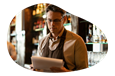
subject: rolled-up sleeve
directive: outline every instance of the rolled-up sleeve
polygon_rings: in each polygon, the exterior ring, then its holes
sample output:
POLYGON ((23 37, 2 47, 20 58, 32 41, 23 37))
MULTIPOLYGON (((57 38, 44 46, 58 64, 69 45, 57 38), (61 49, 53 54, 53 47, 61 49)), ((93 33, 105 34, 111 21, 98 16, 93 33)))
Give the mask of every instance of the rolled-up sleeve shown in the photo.
POLYGON ((88 63, 87 50, 86 46, 82 38, 80 37, 76 40, 75 47, 75 56, 74 54, 75 58, 75 62, 76 68, 78 70, 88 68, 88 63))

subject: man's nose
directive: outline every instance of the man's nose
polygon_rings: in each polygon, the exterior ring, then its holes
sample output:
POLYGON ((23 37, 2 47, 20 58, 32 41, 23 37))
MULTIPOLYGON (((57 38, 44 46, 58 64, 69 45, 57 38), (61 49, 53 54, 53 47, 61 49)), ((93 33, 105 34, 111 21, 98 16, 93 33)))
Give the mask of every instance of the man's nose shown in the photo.
POLYGON ((51 21, 51 25, 54 26, 55 24, 55 22, 53 21, 51 21))

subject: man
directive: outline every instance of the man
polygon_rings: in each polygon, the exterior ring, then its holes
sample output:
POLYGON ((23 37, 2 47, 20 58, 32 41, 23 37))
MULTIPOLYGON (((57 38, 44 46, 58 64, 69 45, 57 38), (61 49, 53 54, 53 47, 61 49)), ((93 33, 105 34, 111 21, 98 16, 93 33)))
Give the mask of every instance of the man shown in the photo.
POLYGON ((60 68, 56 67, 50 67, 51 71, 56 72, 66 72, 74 70, 78 70, 83 69, 88 67, 87 51, 86 48, 85 44, 81 37, 79 35, 75 34, 72 32, 65 29, 63 25, 64 24, 66 20, 65 11, 58 7, 54 5, 49 5, 46 9, 46 14, 47 18, 46 21, 48 25, 48 29, 50 30, 50 33, 46 36, 40 40, 39 39, 38 55, 40 56, 54 58, 63 59, 64 63, 65 63, 63 67, 60 68))
POLYGON ((7 40, 7 45, 8 51, 12 59, 15 60, 17 59, 17 55, 14 45, 13 45, 9 42, 7 40))

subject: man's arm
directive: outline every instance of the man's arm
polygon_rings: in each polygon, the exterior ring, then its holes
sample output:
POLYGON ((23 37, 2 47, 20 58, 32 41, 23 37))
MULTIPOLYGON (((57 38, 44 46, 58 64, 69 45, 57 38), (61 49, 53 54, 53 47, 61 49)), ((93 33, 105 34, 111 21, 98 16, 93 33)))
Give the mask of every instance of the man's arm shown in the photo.
POLYGON ((88 63, 87 50, 86 46, 82 38, 80 37, 79 37, 75 44, 75 59, 76 69, 78 70, 88 68, 88 63))
POLYGON ((17 54, 15 48, 15 46, 10 43, 10 47, 9 45, 10 50, 10 54, 12 59, 15 60, 17 59, 17 54))

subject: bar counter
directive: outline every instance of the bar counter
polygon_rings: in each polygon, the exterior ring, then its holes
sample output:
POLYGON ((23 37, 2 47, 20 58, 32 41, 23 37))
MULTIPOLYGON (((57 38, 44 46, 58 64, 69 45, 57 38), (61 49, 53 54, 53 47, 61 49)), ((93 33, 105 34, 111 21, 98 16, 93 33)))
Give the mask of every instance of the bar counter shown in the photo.
MULTIPOLYGON (((32 71, 25 69, 0 69, 0 73, 41 73, 39 72, 32 71)), ((115 72, 115 69, 88 69, 84 70, 74 71, 75 72, 115 72)))

